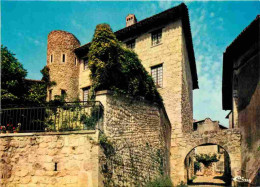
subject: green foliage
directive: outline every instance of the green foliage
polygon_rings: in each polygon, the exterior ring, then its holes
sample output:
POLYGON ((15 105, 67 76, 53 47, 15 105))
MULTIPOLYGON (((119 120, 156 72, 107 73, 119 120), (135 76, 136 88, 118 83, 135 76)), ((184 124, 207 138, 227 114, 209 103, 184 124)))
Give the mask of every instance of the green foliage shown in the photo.
POLYGON ((95 130, 96 123, 96 119, 91 116, 86 116, 88 115, 83 114, 80 119, 81 122, 84 123, 85 128, 83 129, 90 130, 95 130))
POLYGON ((192 181, 196 179, 198 177, 195 175, 193 176, 192 176, 190 180, 192 181))
POLYGON ((50 77, 49 72, 50 71, 49 67, 45 66, 41 71, 43 78, 42 76, 42 80, 48 88, 49 87, 56 85, 56 82, 54 81, 50 81, 50 77))
POLYGON ((42 82, 35 82, 29 81, 25 79, 27 72, 23 67, 23 65, 15 58, 13 53, 8 50, 8 48, 1 45, 1 97, 2 105, 27 105, 25 106, 34 105, 36 106, 43 105, 46 103, 47 88, 56 84, 56 83, 50 81, 49 73, 49 69, 46 65, 41 71, 42 75, 43 75, 42 82))
POLYGON ((187 183, 186 185, 182 180, 181 183, 176 186, 179 187, 188 187, 187 183))
POLYGON ((173 187, 173 185, 171 180, 168 176, 165 176, 158 178, 152 181, 147 183, 146 186, 147 187, 173 187))
POLYGON ((195 173, 201 169, 200 163, 196 161, 194 163, 194 167, 195 173))
POLYGON ((89 98, 93 99, 93 92, 101 90, 110 90, 116 93, 121 94, 125 94, 132 97, 141 96, 150 101, 155 102, 162 105, 162 99, 155 86, 152 78, 144 68, 141 63, 137 56, 134 52, 130 50, 125 48, 117 39, 115 35, 112 31, 109 25, 105 24, 97 25, 95 32, 89 51, 88 55, 89 61, 89 67, 91 71, 90 79, 92 80, 91 97, 89 98))
POLYGON ((40 83, 36 83, 34 84, 33 84, 29 87, 28 92, 25 96, 25 100, 30 103, 32 103, 36 105, 41 105, 45 104, 46 98, 46 86, 44 84, 40 83))
POLYGON ((98 105, 99 106, 93 106, 91 109, 90 115, 89 116, 84 114, 81 116, 80 121, 85 124, 84 125, 86 130, 95 130, 97 122, 99 121, 103 114, 103 109, 102 107, 98 105))
POLYGON ((53 100, 49 101, 49 104, 52 106, 64 106, 66 95, 60 95, 62 96, 58 95, 55 95, 53 100))
POLYGON ((101 134, 99 138, 99 143, 103 149, 104 151, 104 153, 106 156, 108 158, 114 155, 115 154, 115 150, 112 143, 107 137, 105 134, 101 134))
POLYGON ((1 97, 2 105, 11 104, 15 104, 23 101, 22 97, 25 93, 24 84, 24 79, 27 75, 27 71, 23 68, 22 64, 15 58, 13 53, 8 50, 8 48, 1 45, 1 97))
POLYGON ((202 163, 207 167, 213 162, 217 162, 220 160, 218 159, 216 154, 210 155, 212 154, 198 154, 196 155, 195 156, 195 157, 197 161, 202 163))

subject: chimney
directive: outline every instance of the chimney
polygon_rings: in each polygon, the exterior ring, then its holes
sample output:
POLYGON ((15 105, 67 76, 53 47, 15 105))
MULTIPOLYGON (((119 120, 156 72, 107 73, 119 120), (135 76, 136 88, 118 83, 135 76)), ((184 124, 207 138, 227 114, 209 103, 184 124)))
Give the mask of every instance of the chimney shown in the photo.
POLYGON ((137 21, 137 20, 134 14, 128 14, 128 16, 126 18, 126 27, 130 26, 138 22, 137 21))

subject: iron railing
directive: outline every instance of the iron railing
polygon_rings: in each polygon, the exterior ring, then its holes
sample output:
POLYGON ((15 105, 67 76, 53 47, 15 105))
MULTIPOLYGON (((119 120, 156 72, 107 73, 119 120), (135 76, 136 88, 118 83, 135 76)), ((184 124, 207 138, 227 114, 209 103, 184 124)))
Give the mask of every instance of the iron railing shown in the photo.
POLYGON ((11 132, 47 132, 64 131, 87 130, 93 130, 101 127, 103 112, 103 106, 100 102, 96 101, 88 101, 86 102, 71 102, 63 103, 58 106, 49 105, 36 107, 24 107, 1 109, 0 133, 11 132))

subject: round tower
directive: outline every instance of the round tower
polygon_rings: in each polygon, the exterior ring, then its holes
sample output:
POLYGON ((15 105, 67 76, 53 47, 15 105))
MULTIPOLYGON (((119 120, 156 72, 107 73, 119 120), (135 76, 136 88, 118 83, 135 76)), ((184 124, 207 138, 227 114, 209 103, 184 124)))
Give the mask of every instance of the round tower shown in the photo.
POLYGON ((47 65, 49 68, 50 80, 56 82, 56 85, 48 88, 47 95, 47 100, 53 100, 56 94, 60 96, 66 93, 66 101, 72 101, 78 97, 79 71, 79 60, 74 52, 74 49, 79 47, 80 43, 78 39, 71 33, 64 31, 56 30, 49 33, 48 37, 47 46, 47 65))

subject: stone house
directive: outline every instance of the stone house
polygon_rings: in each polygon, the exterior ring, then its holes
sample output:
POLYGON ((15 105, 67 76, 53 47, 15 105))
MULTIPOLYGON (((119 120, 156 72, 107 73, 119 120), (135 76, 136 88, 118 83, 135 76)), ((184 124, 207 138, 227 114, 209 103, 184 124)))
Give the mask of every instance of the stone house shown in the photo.
POLYGON ((259 82, 260 74, 260 33, 259 29, 260 21, 260 15, 258 15, 237 37, 226 49, 223 55, 223 70, 222 93, 222 102, 224 110, 231 110, 227 117, 230 121, 230 128, 237 129, 241 131, 242 138, 241 142, 242 158, 241 176, 251 180, 253 184, 259 182, 259 175, 260 161, 259 157, 260 137, 260 102, 259 98, 260 94, 260 86, 259 82))
MULTIPOLYGON (((192 90, 198 88, 197 74, 191 33, 188 10, 185 4, 180 5, 153 16, 137 22, 137 20, 133 14, 129 14, 126 18, 126 27, 115 32, 118 39, 124 43, 130 48, 136 52, 146 70, 152 75, 160 93, 163 98, 167 113, 171 122, 178 128, 187 131, 192 130, 193 110, 193 97, 192 90)), ((47 58, 47 65, 50 69, 50 78, 58 84, 48 89, 48 100, 53 99, 55 95, 61 95, 66 93, 68 101, 72 101, 78 97, 82 101, 87 100, 88 90, 91 85, 91 81, 89 77, 90 73, 87 56, 90 43, 80 46, 80 42, 73 34, 63 31, 53 31, 48 35, 47 58)))
MULTIPOLYGON (((177 136, 179 136, 183 133, 188 133, 192 131, 193 115, 193 89, 198 89, 198 80, 191 31, 188 10, 185 4, 182 4, 140 21, 133 14, 129 14, 126 18, 126 27, 115 32, 116 37, 128 47, 136 52, 144 67, 152 76, 163 99, 165 108, 171 124, 170 141, 170 145, 175 145, 177 136)), ((50 77, 51 81, 55 81, 57 85, 48 89, 48 100, 52 100, 54 95, 61 95, 66 93, 68 101, 72 101, 77 97, 82 101, 87 100, 88 92, 91 85, 90 74, 87 57, 90 43, 81 45, 79 41, 73 34, 63 31, 51 31, 48 36, 47 57, 47 65, 50 69, 50 77)), ((177 174, 173 168, 178 167, 172 153, 171 155, 170 162, 170 175, 173 179, 177 174)), ((179 171, 180 176, 184 176, 184 169, 179 171)), ((180 182, 182 178, 177 177, 176 183, 180 182)), ((170 152, 175 152, 174 148, 170 147, 170 152)))
POLYGON ((206 119, 198 121, 194 121, 193 124, 193 130, 198 132, 200 134, 204 133, 206 131, 216 131, 224 129, 228 129, 226 127, 220 124, 219 125, 219 121, 213 121, 209 118, 206 118, 206 119))

